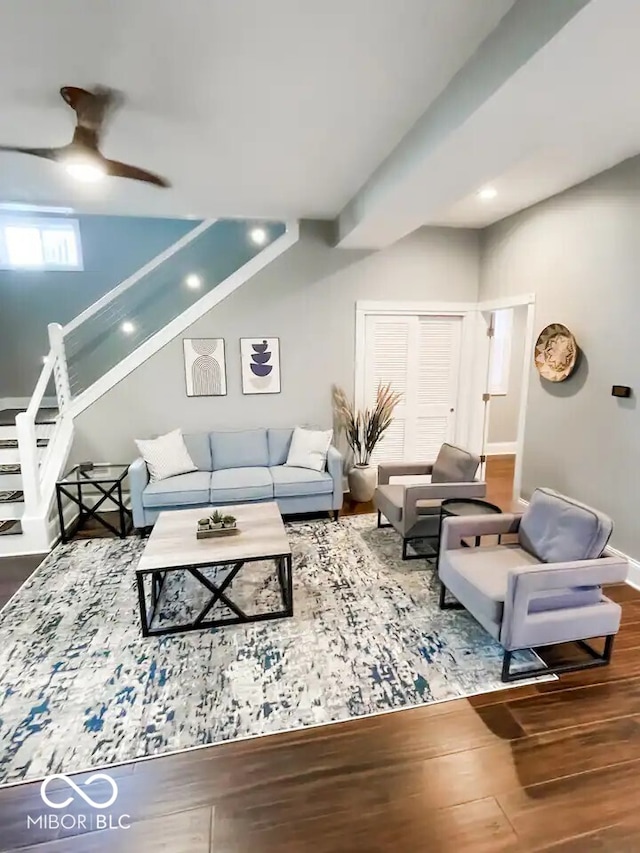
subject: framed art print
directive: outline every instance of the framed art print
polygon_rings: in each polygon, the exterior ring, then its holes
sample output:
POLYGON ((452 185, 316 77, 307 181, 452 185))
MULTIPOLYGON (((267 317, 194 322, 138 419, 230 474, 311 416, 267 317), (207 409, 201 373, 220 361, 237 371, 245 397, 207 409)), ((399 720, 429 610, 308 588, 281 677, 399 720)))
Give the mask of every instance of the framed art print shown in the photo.
POLYGON ((224 396, 227 392, 225 352, 225 344, 222 338, 214 339, 183 339, 186 391, 188 397, 217 396, 224 396))
POLYGON ((268 394, 279 393, 281 389, 279 338, 240 338, 242 390, 244 394, 268 394))

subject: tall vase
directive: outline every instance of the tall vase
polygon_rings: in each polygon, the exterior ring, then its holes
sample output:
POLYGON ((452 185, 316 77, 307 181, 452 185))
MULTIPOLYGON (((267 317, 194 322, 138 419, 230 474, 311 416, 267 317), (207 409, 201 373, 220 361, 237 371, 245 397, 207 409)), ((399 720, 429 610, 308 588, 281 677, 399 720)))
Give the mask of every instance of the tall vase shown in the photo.
POLYGON ((356 502, 368 502, 372 500, 375 491, 377 472, 376 468, 369 465, 361 464, 357 464, 348 472, 348 482, 351 498, 356 502))

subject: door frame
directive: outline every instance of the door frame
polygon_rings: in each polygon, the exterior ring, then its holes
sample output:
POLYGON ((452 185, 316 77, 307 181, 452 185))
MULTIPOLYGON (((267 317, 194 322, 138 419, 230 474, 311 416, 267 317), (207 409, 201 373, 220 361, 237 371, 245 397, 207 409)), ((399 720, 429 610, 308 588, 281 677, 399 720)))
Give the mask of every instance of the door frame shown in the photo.
MULTIPOLYGON (((483 324, 486 335, 487 319, 492 311, 509 308, 527 307, 523 356, 516 442, 516 455, 513 485, 513 499, 516 503, 521 497, 523 456, 528 396, 535 341, 535 293, 531 293, 510 297, 497 298, 478 303, 477 307, 483 320, 483 324)), ((489 390, 485 385, 482 393, 489 390)), ((488 411, 487 418, 491 415, 488 411)))
POLYGON ((365 361, 366 321, 368 316, 383 315, 440 316, 461 317, 461 342, 455 441, 465 446, 474 447, 477 443, 477 437, 473 435, 475 426, 474 407, 473 403, 475 378, 474 365, 476 336, 475 331, 478 324, 478 303, 460 303, 381 301, 356 301, 355 337, 355 353, 354 400, 357 408, 364 406, 365 384, 365 361))

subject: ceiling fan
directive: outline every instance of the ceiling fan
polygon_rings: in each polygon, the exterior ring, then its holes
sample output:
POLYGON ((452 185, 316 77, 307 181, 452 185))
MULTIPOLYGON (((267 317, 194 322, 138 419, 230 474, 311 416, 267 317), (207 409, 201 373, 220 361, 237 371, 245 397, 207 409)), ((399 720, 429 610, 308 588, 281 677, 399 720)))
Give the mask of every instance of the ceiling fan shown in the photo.
POLYGON ((94 91, 66 85, 59 90, 64 101, 76 112, 77 123, 72 140, 68 145, 55 148, 31 148, 15 146, 0 146, 0 150, 23 153, 51 160, 62 164, 76 178, 86 181, 96 181, 105 176, 122 177, 149 183, 162 187, 171 186, 166 179, 143 169, 104 157, 99 148, 100 138, 103 132, 106 120, 115 107, 119 106, 123 100, 121 93, 106 87, 96 87, 94 91))

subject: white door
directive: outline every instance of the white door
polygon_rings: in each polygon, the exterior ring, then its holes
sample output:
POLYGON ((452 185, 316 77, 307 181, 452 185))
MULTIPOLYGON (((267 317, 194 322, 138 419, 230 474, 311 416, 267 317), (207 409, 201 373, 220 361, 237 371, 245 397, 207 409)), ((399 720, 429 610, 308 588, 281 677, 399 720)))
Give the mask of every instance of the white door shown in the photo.
POLYGON ((365 406, 370 407, 374 404, 377 384, 390 382, 393 389, 402 393, 403 397, 394 414, 394 421, 373 454, 372 462, 400 462, 433 461, 443 441, 454 441, 459 380, 462 318, 458 316, 412 315, 368 315, 366 322, 365 337, 364 380, 365 406))

